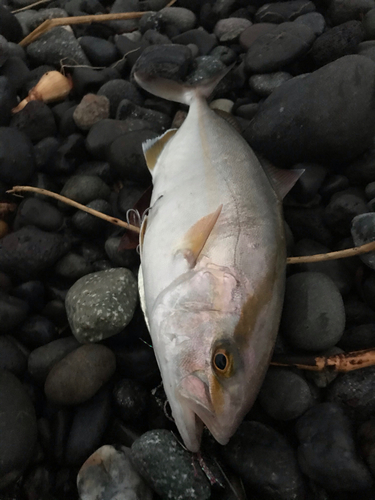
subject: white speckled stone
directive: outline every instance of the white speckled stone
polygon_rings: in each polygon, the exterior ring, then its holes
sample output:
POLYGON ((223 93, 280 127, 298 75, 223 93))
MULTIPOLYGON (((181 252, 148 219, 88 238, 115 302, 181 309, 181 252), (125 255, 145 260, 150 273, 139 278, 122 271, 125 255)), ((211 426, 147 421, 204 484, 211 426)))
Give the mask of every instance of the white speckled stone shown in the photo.
POLYGON ((131 271, 124 268, 114 268, 87 275, 78 280, 70 289, 66 297, 66 307, 69 323, 73 333, 79 342, 83 343, 96 342, 116 334, 123 330, 131 320, 137 303, 137 282, 131 271))

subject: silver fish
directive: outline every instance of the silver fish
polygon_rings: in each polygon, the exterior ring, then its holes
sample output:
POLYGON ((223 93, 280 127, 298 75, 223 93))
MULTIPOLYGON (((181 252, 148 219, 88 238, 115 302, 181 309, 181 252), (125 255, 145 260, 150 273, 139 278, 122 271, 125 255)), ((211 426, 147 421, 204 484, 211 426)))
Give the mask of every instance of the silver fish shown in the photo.
POLYGON ((286 254, 281 199, 296 181, 300 173, 278 171, 266 172, 245 140, 224 120, 208 107, 206 99, 224 74, 193 87, 136 72, 135 79, 142 88, 158 96, 190 105, 187 118, 178 130, 170 130, 156 140, 147 141, 143 146, 146 160, 153 178, 153 191, 149 213, 142 223, 140 242, 141 264, 139 283, 141 301, 152 339, 165 390, 176 425, 187 448, 198 452, 204 423, 219 443, 226 444, 254 402, 268 366, 278 329, 284 293, 286 254))

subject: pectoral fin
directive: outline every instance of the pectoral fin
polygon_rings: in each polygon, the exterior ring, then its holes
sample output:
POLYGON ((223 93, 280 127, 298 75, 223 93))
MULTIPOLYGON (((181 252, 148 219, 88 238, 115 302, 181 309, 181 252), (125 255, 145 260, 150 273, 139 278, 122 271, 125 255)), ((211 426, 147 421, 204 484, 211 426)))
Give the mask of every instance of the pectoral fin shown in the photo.
POLYGON ((203 248, 217 221, 221 212, 223 205, 220 205, 216 211, 208 215, 203 217, 194 224, 187 232, 183 238, 182 242, 178 246, 176 253, 181 252, 191 268, 194 267, 203 248))
POLYGON ((177 129, 170 129, 160 136, 154 139, 150 139, 144 142, 142 146, 146 162, 149 169, 152 172, 161 153, 168 142, 176 133, 177 129))
POLYGON ((263 157, 262 158, 259 154, 258 158, 263 168, 267 174, 272 185, 274 189, 281 199, 285 197, 295 184, 304 172, 304 169, 280 169, 276 167, 271 163, 263 157))

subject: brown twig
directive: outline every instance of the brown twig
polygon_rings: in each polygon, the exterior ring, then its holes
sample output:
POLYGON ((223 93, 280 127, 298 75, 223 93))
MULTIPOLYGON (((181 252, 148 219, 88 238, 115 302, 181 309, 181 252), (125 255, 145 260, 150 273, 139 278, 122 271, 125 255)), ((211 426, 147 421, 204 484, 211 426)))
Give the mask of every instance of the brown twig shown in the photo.
POLYGON ((320 371, 327 370, 337 372, 346 372, 350 371, 375 365, 375 349, 366 349, 368 350, 363 350, 337 354, 328 357, 324 356, 313 357, 305 356, 297 356, 279 355, 274 357, 271 363, 274 366, 292 367, 312 371, 320 371))
POLYGON ((141 230, 136 226, 127 223, 117 218, 109 216, 98 211, 76 202, 70 199, 53 192, 40 188, 33 187, 29 186, 15 186, 10 190, 6 192, 10 194, 15 194, 21 192, 32 192, 44 195, 55 199, 73 207, 86 212, 94 216, 102 219, 115 225, 119 226, 137 233, 141 230))
POLYGON ((287 260, 287 264, 293 264, 308 263, 326 261, 339 259, 351 257, 356 256, 370 252, 375 250, 375 240, 374 242, 370 242, 360 246, 338 251, 321 254, 318 254, 307 256, 289 257, 287 260))
POLYGON ((51 0, 39 0, 35 2, 26 6, 12 11, 12 14, 18 13, 27 10, 32 9, 32 8, 45 3, 47 3, 51 0))
MULTIPOLYGON (((96 22, 102 22, 114 20, 124 20, 141 18, 142 16, 151 12, 152 11, 145 11, 143 12, 115 13, 105 14, 100 14, 81 16, 76 16, 61 18, 48 19, 41 24, 33 31, 22 40, 18 44, 24 47, 31 43, 54 27, 77 24, 82 24, 96 22)), ((176 0, 173 0, 165 6, 169 7, 174 4, 176 0)))

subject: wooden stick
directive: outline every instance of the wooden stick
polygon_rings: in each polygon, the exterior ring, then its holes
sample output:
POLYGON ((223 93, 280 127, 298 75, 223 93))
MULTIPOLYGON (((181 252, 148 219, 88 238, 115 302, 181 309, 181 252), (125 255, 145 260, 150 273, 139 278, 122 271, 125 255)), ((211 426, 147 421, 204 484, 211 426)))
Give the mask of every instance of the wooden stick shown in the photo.
MULTIPOLYGON (((115 13, 105 14, 100 14, 81 16, 76 16, 61 18, 48 19, 41 24, 33 31, 22 40, 19 43, 20 46, 24 47, 31 43, 54 27, 77 24, 82 24, 96 22, 102 22, 114 20, 124 20, 141 18, 142 16, 151 12, 152 11, 146 11, 142 12, 115 13)), ((165 7, 169 7, 174 4, 177 0, 171 0, 165 7)))
POLYGON ((370 252, 375 250, 375 240, 374 242, 370 242, 360 246, 338 251, 321 254, 307 256, 291 257, 287 258, 287 264, 291 264, 308 263, 326 261, 339 259, 351 257, 356 256, 370 252))
POLYGON ((6 192, 10 194, 15 194, 21 192, 32 192, 40 194, 51 197, 66 204, 78 209, 86 212, 94 216, 102 219, 113 224, 124 228, 132 231, 138 233, 140 232, 140 228, 123 221, 120 219, 106 215, 98 211, 81 204, 70 199, 53 192, 40 188, 33 187, 29 186, 15 186, 10 190, 6 192))
POLYGON ((323 356, 314 357, 302 356, 293 356, 283 355, 275 356, 270 364, 274 366, 291 367, 312 371, 320 371, 327 370, 337 372, 347 372, 375 365, 375 349, 368 349, 364 350, 338 354, 327 357, 323 356))
POLYGON ((47 3, 51 0, 39 0, 35 2, 24 7, 12 11, 12 14, 18 13, 27 10, 32 9, 32 8, 45 3, 47 3))

